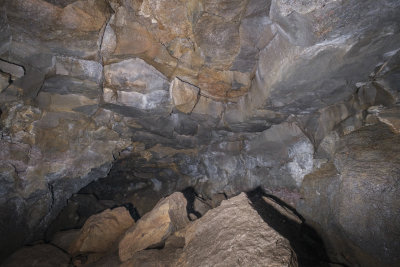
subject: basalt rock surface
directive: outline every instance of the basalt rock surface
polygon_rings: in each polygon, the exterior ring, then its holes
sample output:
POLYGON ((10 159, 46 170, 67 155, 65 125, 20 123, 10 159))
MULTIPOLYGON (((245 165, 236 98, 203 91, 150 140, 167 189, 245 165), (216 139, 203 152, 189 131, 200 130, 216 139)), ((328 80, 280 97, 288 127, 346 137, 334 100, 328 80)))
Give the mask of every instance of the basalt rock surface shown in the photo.
MULTIPOLYGON (((232 195, 258 187, 294 206, 318 185, 305 183, 305 176, 334 161, 338 144, 366 125, 380 122, 390 126, 391 135, 398 135, 400 63, 400 3, 394 0, 368 1, 319 0, 307 1, 269 0, 223 1, 163 0, 0 0, 0 237, 0 261, 18 247, 41 238, 72 195, 82 189, 102 200, 112 200, 119 204, 133 202, 142 215, 153 208, 158 199, 191 186, 204 199, 212 199, 218 194, 232 195)), ((358 236, 349 238, 363 251, 371 251, 369 236, 361 240, 358 236)), ((395 218, 396 195, 381 193, 390 199, 386 218, 395 218)), ((380 223, 373 232, 387 237, 392 228, 380 223)), ((346 227, 356 227, 360 222, 350 214, 345 214, 346 227)), ((379 259, 394 258, 394 250, 387 248, 387 254, 377 253, 379 259)), ((301 203, 304 213, 316 203, 301 203)), ((312 220, 316 222, 320 215, 311 214, 312 220)), ((389 160, 391 168, 398 163, 389 160)), ((365 207, 365 200, 356 204, 365 207)))
POLYGON ((342 138, 338 142, 331 161, 323 165, 316 171, 306 176, 302 185, 302 199, 297 207, 299 212, 305 216, 308 222, 313 224, 317 229, 326 234, 326 242, 335 252, 338 260, 352 266, 394 266, 399 265, 399 243, 400 217, 399 180, 400 160, 398 156, 400 151, 400 135, 393 134, 388 126, 380 124, 365 127, 342 138))

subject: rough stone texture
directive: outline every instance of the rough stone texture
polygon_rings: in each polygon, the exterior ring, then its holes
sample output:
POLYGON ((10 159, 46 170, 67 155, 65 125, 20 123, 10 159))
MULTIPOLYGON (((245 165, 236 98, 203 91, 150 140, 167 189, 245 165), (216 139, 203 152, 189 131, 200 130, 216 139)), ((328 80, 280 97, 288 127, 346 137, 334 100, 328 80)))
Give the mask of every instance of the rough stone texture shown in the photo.
POLYGON ((17 78, 21 78, 23 75, 24 77, 25 72, 23 68, 24 67, 19 66, 15 64, 10 63, 3 60, 0 60, 0 69, 3 73, 7 73, 11 75, 14 81, 17 78))
POLYGON ((176 109, 184 113, 191 113, 193 109, 197 103, 198 99, 199 90, 198 88, 178 79, 180 78, 175 78, 171 83, 170 88, 170 92, 173 103, 174 104, 176 109))
POLYGON ((69 266, 70 257, 65 253, 59 249, 51 245, 43 244, 30 247, 25 247, 20 249, 10 256, 1 266, 8 267, 19 267, 23 266, 30 267, 39 266, 48 267, 52 267, 56 266, 65 267, 69 266))
POLYGON ((128 230, 119 242, 119 256, 121 261, 125 261, 132 257, 134 253, 145 249, 152 246, 156 246, 162 244, 170 234, 186 226, 189 222, 186 210, 187 201, 186 200, 182 193, 175 193, 162 200, 154 207, 154 209, 145 215, 132 227, 128 230))
POLYGON ((400 163, 398 155, 400 147, 399 135, 392 133, 389 127, 380 123, 375 125, 362 128, 345 136, 338 141, 332 162, 324 165, 319 169, 305 177, 302 187, 302 198, 297 207, 298 211, 305 216, 308 222, 312 223, 320 231, 324 233, 328 247, 335 252, 332 260, 343 262, 351 266, 355 265, 366 266, 397 266, 400 262, 399 240, 398 236, 400 220, 399 182, 398 184, 400 163))
POLYGON ((134 225, 134 220, 130 215, 128 210, 123 207, 119 207, 111 210, 106 210, 99 214, 91 216, 85 223, 78 237, 68 250, 72 256, 73 255, 84 253, 103 253, 108 251, 118 239, 126 230, 134 225))
MULTIPOLYGON (((142 214, 151 209, 157 199, 190 186, 207 198, 217 193, 233 194, 259 186, 295 204, 304 176, 330 158, 336 135, 350 134, 362 126, 366 109, 373 105, 392 108, 399 100, 400 27, 398 21, 400 10, 400 2, 391 0, 346 1, 320 0, 311 1, 279 0, 220 1, 146 0, 142 1, 92 0, 2 0, 0 7, 0 59, 24 69, 24 75, 19 78, 8 73, 1 76, 4 83, 0 96, 1 121, 0 160, 0 195, 1 233, 0 255, 1 259, 23 244, 42 238, 45 230, 66 203, 66 199, 91 182, 108 174, 109 181, 91 186, 101 190, 102 199, 114 199, 120 204, 129 201, 140 204, 142 214), (175 109, 168 91, 174 76, 200 89, 198 101, 189 115, 175 109), (155 198, 147 202, 148 196, 155 198)), ((367 123, 377 123, 377 116, 368 113, 367 123)))
POLYGON ((141 110, 156 112, 167 112, 168 106, 170 101, 168 92, 169 82, 161 73, 140 59, 128 59, 120 62, 105 66, 104 72, 105 74, 105 85, 103 97, 105 102, 116 105, 125 106, 129 108, 135 108, 141 110))
MULTIPOLYGON (((2 114, 2 134, 0 160, 8 166, 15 166, 8 173, 6 180, 13 184, 8 191, 2 192, 1 201, 2 220, 11 219, 14 213, 17 218, 17 223, 4 223, 1 229, 3 234, 18 244, 26 231, 31 232, 24 238, 29 240, 40 239, 43 232, 60 211, 68 197, 94 179, 107 175, 114 154, 130 142, 120 140, 118 134, 109 128, 97 124, 95 120, 79 112, 71 111, 71 105, 76 105, 74 98, 59 101, 65 106, 50 102, 49 111, 20 103, 8 103, 2 107, 7 107, 7 111, 2 114)), ((13 248, 11 244, 4 244, 8 248, 13 248)), ((6 253, 7 249, 1 250, 6 253)))
POLYGON ((176 266, 297 266, 296 256, 291 249, 289 242, 266 224, 258 214, 252 207, 249 200, 246 195, 243 193, 238 196, 222 202, 221 206, 210 211, 186 228, 185 245, 182 254, 177 261, 176 266))
POLYGON ((221 206, 211 210, 198 220, 192 223, 182 230, 174 237, 183 236, 183 244, 176 243, 172 244, 167 242, 163 249, 153 250, 146 250, 137 252, 127 261, 120 265, 125 267, 136 266, 252 266, 297 266, 296 254, 294 254, 288 241, 266 223, 252 206, 252 205, 246 194, 243 193, 238 196, 222 202, 221 206))

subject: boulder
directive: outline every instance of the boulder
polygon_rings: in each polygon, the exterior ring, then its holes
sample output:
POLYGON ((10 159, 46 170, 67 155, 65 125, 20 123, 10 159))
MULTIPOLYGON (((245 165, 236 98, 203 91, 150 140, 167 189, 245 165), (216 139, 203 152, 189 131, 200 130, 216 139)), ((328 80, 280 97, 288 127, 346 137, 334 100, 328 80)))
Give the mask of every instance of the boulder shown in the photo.
POLYGON ((185 238, 185 246, 182 253, 177 261, 175 266, 297 266, 296 261, 296 257, 289 244, 289 241, 283 237, 266 223, 252 206, 250 201, 244 192, 239 195, 225 201, 218 207, 207 212, 204 216, 187 227, 185 238))
POLYGON ((125 231, 134 224, 134 220, 130 215, 128 210, 122 206, 118 208, 105 210, 101 213, 92 216, 87 220, 75 242, 70 246, 69 252, 73 255, 83 253, 98 253, 107 252, 125 231))
POLYGON ((189 222, 186 210, 187 202, 183 194, 178 192, 177 192, 159 201, 152 211, 146 214, 132 227, 124 235, 119 243, 119 257, 123 262, 131 258, 134 254, 134 253, 145 249, 152 246, 157 246, 163 243, 167 238, 170 235, 174 232, 186 226, 189 222))
POLYGON ((22 267, 20 266, 29 267, 39 266, 44 267, 52 267, 56 266, 63 267, 68 267, 69 265, 70 257, 65 253, 59 249, 54 246, 47 244, 42 244, 29 247, 24 247, 20 249, 11 255, 1 266, 8 267, 22 267))

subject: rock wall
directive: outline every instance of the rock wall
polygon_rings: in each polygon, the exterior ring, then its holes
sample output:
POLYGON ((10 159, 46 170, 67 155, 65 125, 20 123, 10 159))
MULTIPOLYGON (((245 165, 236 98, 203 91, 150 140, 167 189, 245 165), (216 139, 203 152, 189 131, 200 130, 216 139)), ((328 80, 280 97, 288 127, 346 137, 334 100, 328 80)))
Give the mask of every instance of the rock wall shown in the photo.
POLYGON ((144 192, 160 197, 189 186, 208 196, 218 193, 233 195, 259 186, 294 205, 300 198, 304 177, 329 160, 336 140, 332 130, 337 130, 337 136, 354 131, 363 125, 367 109, 374 105, 392 106, 398 103, 399 83, 400 4, 396 1, 349 1, 331 0, 297 1, 275 0, 220 1, 84 0, 0 0, 0 98, 1 119, 0 234, 7 241, 0 244, 1 258, 20 245, 40 238, 70 197, 91 182, 107 175, 115 182, 111 190, 101 185, 90 185, 113 196, 118 189, 121 200, 138 198, 137 194, 144 192))

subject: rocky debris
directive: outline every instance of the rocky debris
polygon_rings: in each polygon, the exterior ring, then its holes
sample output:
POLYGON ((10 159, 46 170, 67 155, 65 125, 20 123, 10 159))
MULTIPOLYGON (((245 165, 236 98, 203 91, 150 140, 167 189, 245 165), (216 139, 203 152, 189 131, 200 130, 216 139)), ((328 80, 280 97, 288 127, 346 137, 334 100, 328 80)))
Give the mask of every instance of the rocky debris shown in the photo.
POLYGON ((174 79, 171 83, 170 88, 170 92, 173 103, 176 109, 184 113, 191 113, 197 103, 199 94, 199 88, 196 87, 183 81, 178 78, 174 78, 174 79))
POLYGON ((71 255, 74 255, 88 253, 103 253, 108 251, 118 239, 126 230, 134 225, 134 221, 125 207, 120 207, 111 210, 109 209, 102 212, 96 215, 91 216, 85 223, 81 230, 80 234, 73 244, 70 245, 69 251, 71 255))
POLYGON ((153 209, 153 210, 146 214, 132 227, 128 230, 119 242, 119 257, 123 262, 131 258, 134 254, 134 253, 145 249, 152 246, 158 246, 164 242, 168 236, 187 225, 189 221, 186 210, 187 201, 186 200, 182 193, 175 193, 171 195, 159 201, 159 202, 153 209))
POLYGON ((332 160, 316 171, 306 176, 302 186, 302 199, 297 206, 297 210, 321 233, 333 261, 342 262, 351 266, 355 265, 366 266, 395 266, 400 263, 399 238, 395 233, 399 232, 400 204, 398 196, 399 188, 398 180, 400 167, 400 163, 398 155, 400 142, 399 135, 394 134, 389 127, 381 123, 364 127, 341 138, 337 141, 332 160))
POLYGON ((51 245, 46 244, 42 244, 29 247, 24 247, 20 249, 10 256, 1 266, 8 267, 35 266, 52 267, 56 266, 65 267, 69 267, 70 258, 68 255, 59 249, 51 245))
POLYGON ((71 245, 73 244, 80 234, 80 230, 78 229, 73 229, 71 230, 61 231, 54 234, 54 235, 50 243, 55 246, 63 250, 64 251, 68 252, 71 245))
POLYGON ((182 253, 177 261, 176 266, 215 266, 221 264, 228 266, 297 266, 296 257, 291 248, 288 241, 264 222, 263 220, 252 207, 249 200, 246 195, 243 193, 238 196, 222 202, 220 206, 208 212, 201 218, 186 228, 185 242, 185 246, 182 253))
POLYGON ((92 266, 103 266, 107 263, 125 267, 136 266, 244 266, 252 265, 259 266, 297 266, 296 254, 294 253, 288 240, 282 236, 268 225, 254 208, 252 203, 245 193, 224 201, 220 206, 207 212, 204 216, 171 235, 167 239, 162 249, 149 249, 137 251, 121 264, 115 256, 110 255, 97 262, 92 266))

